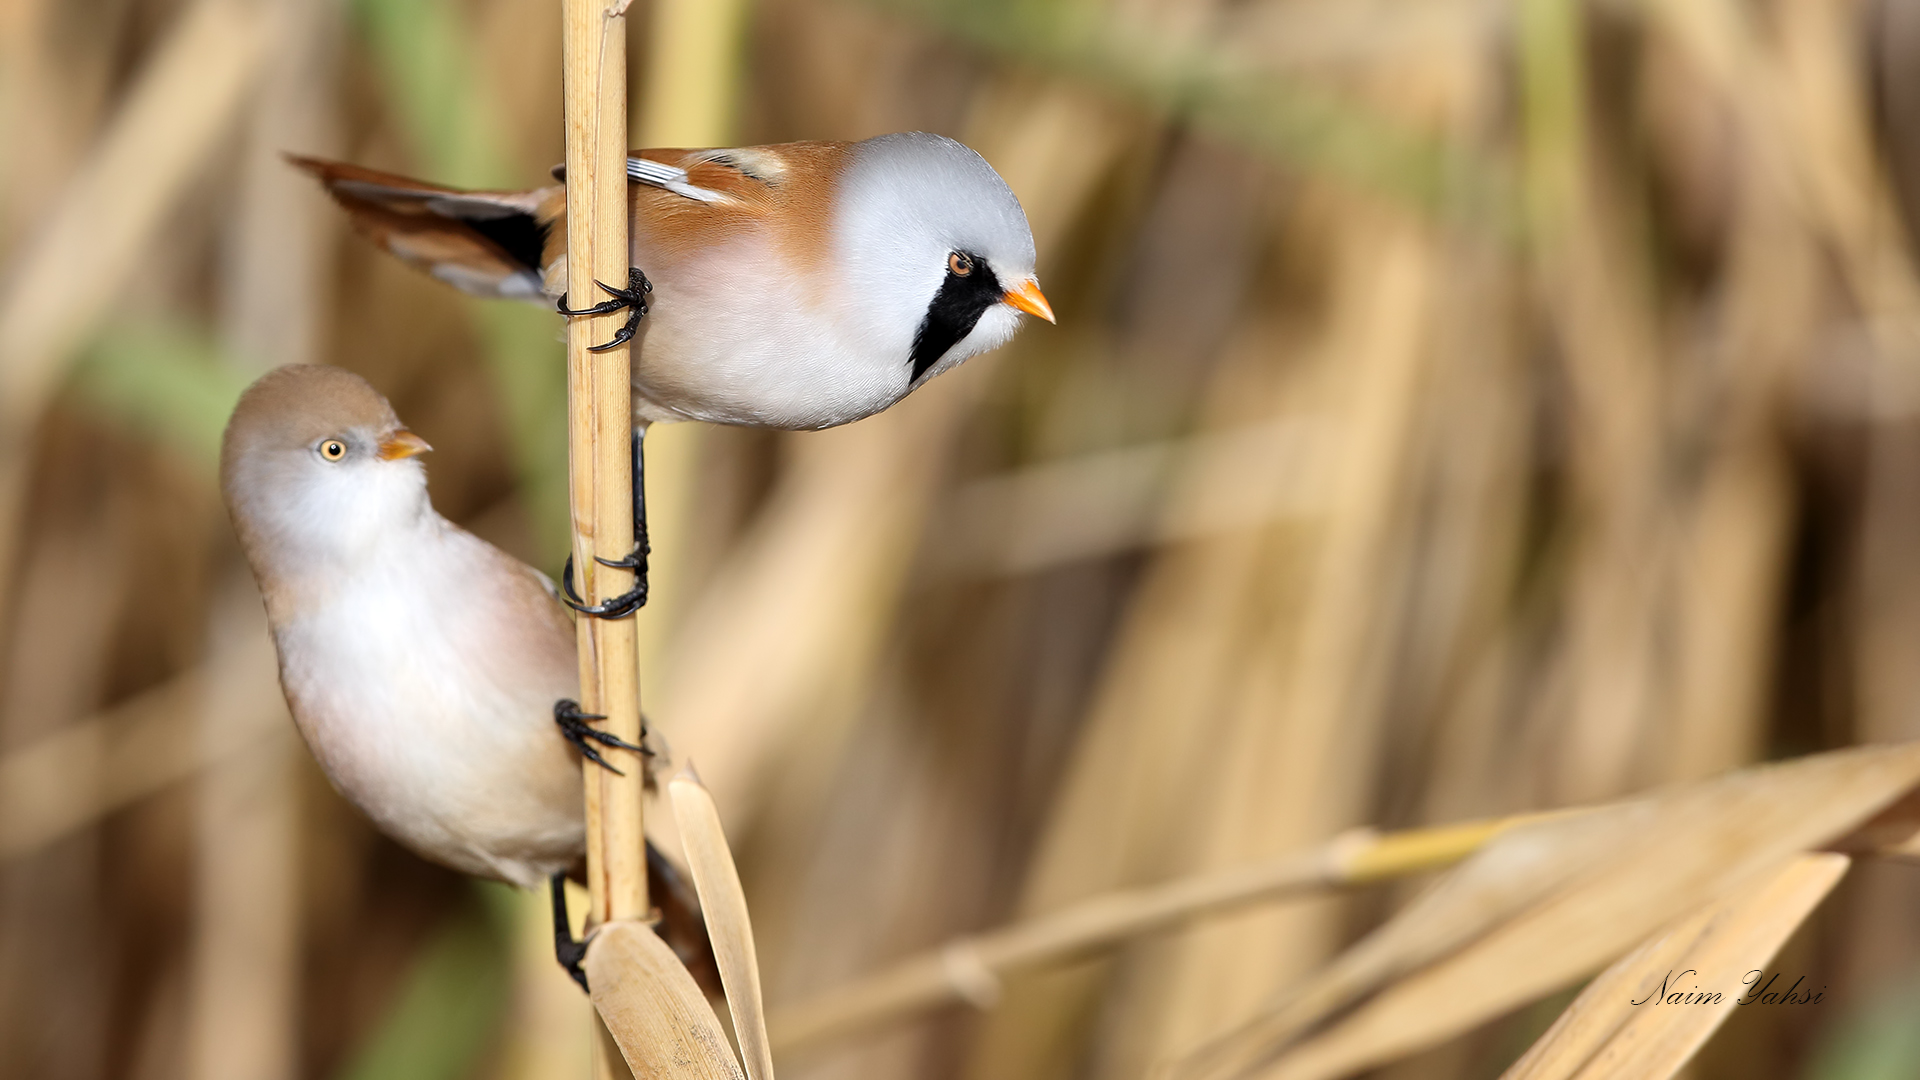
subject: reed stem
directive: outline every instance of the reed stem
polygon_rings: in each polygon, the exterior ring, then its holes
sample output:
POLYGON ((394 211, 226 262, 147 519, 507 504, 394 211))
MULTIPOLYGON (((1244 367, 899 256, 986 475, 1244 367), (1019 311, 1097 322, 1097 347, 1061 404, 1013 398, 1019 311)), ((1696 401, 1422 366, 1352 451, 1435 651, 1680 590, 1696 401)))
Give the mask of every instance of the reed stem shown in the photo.
MULTIPOLYGON (((600 0, 564 0, 562 37, 567 181, 569 308, 587 308, 601 301, 595 281, 625 286, 629 261, 626 162, 625 4, 600 0)), ((573 563, 583 597, 596 604, 632 587, 633 572, 599 565, 595 558, 624 559, 633 549, 629 346, 593 352, 589 347, 612 339, 626 313, 570 319, 567 333, 570 491, 573 528, 573 563)), ((648 912, 642 827, 643 761, 631 752, 608 749, 607 756, 623 776, 583 760, 592 922, 644 919, 648 912)), ((603 729, 633 744, 642 739, 634 620, 582 617, 578 623, 582 699, 587 711, 604 715, 603 729)), ((623 1076, 625 1067, 603 1034, 595 1039, 595 1076, 623 1076)))
POLYGON ((1073 959, 1153 931, 1162 930, 1223 909, 1297 894, 1361 886, 1446 867, 1466 858, 1500 833, 1551 815, 1529 814, 1386 834, 1358 828, 1321 846, 1260 862, 1191 876, 1154 886, 1114 890, 1051 913, 980 934, 961 937, 812 1000, 774 1011, 770 1024, 773 1046, 782 1052, 851 1033, 922 1010, 963 1001, 985 1008, 995 1003, 1003 974, 1073 959))

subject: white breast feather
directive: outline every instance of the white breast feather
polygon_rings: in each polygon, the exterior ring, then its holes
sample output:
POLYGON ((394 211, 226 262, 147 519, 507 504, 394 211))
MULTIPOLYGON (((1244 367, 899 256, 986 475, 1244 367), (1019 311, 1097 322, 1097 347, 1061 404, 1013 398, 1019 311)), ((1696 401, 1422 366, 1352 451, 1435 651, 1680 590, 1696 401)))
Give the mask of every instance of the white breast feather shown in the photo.
POLYGON ((845 304, 821 301, 763 240, 744 240, 707 251, 655 278, 654 305, 643 325, 644 338, 634 374, 635 386, 649 398, 683 416, 710 421, 794 428, 826 427, 864 417, 898 399, 908 389, 911 329, 846 319, 845 304))
POLYGON ((303 734, 335 785, 384 829, 421 852, 462 870, 531 885, 570 862, 581 846, 579 775, 551 727, 551 703, 576 691, 566 673, 529 678, 526 670, 502 670, 499 645, 480 642, 475 635, 501 632, 502 613, 475 581, 484 581, 473 537, 449 531, 447 544, 394 544, 325 600, 275 631, 282 655, 301 658, 283 666, 283 678, 303 734))

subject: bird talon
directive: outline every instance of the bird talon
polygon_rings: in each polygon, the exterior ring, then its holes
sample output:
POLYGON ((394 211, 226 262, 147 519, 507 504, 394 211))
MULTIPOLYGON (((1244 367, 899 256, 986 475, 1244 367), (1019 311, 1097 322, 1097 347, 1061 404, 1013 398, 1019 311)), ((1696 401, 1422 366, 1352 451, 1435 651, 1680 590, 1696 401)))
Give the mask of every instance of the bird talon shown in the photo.
POLYGON ((553 711, 554 719, 565 739, 570 743, 588 760, 617 775, 624 776, 624 772, 608 762, 593 744, 632 751, 647 757, 654 756, 645 746, 633 744, 611 733, 605 732, 591 726, 589 721, 605 719, 604 715, 581 712, 577 702, 570 699, 563 699, 555 703, 553 711))
POLYGON ((568 309, 564 295, 556 302, 556 311, 564 316, 573 317, 607 314, 638 305, 643 315, 647 306, 644 296, 653 292, 651 283, 639 268, 630 266, 628 288, 618 289, 596 279, 595 284, 610 295, 611 299, 583 309, 568 309))
POLYGON ((624 309, 628 306, 625 300, 619 299, 604 302, 580 309, 571 309, 566 306, 566 300, 564 296, 556 301, 556 312, 570 318, 608 314, 624 309))
POLYGON ((645 296, 653 291, 651 283, 638 267, 630 267, 628 285, 625 289, 619 289, 597 280, 595 284, 613 298, 582 309, 567 309, 564 296, 556 302, 556 310, 564 316, 573 317, 610 314, 625 309, 630 312, 625 323, 610 341, 601 345, 588 347, 588 351, 599 352, 610 350, 628 342, 635 336, 640 322, 649 309, 645 296))
POLYGON ((651 552, 650 544, 643 534, 638 540, 634 549, 629 555, 619 559, 610 560, 596 555, 594 559, 598 564, 611 568, 633 570, 643 578, 648 568, 648 558, 651 552))
POLYGON ((573 563, 570 555, 563 569, 561 584, 563 602, 577 612, 593 617, 614 620, 629 617, 646 604, 648 597, 648 585, 644 574, 637 574, 634 588, 627 592, 594 604, 587 603, 574 587, 571 579, 573 563))
POLYGON ((635 308, 627 322, 615 335, 610 341, 597 346, 588 346, 588 351, 597 353, 612 350, 629 341, 634 337, 640 317, 645 313, 643 308, 635 308))

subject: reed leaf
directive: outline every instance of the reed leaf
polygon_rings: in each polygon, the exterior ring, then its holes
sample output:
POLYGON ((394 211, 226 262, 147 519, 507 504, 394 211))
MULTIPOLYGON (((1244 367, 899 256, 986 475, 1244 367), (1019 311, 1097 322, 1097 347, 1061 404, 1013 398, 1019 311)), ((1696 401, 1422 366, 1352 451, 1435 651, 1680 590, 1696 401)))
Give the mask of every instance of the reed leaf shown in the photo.
POLYGON ((1758 974, 1788 938, 1844 875, 1851 861, 1843 854, 1823 853, 1796 857, 1767 881, 1707 906, 1621 959, 1592 981, 1546 1034, 1501 1077, 1506 1080, 1662 1080, 1680 1070, 1744 998, 1759 996, 1758 986, 1747 986, 1748 973, 1758 974), (1704 984, 1713 1001, 1695 1001, 1696 990, 1704 984))
POLYGON ((733 1027, 749 1080, 772 1080, 774 1074, 754 938, 743 890, 714 799, 690 768, 670 782, 669 789, 677 823, 733 1021, 733 1027))
POLYGON ((1341 955, 1326 971, 1226 1035, 1183 1058, 1164 1062, 1161 1075, 1187 1080, 1217 1080, 1254 1075, 1295 1079, 1339 1076, 1410 1053, 1585 976, 1687 911, 1767 880, 1801 852, 1839 840, 1920 782, 1920 744, 1841 751, 1748 770, 1571 818, 1543 822, 1505 833, 1381 928, 1341 955))
POLYGON ((1497 821, 1477 822, 1383 836, 1357 829, 1322 846, 1261 862, 1204 873, 1153 886, 1111 891, 1014 925, 956 939, 811 1000, 801 1002, 774 1014, 775 1043, 783 1048, 809 1045, 938 1005, 965 1000, 985 1008, 997 1002, 1000 977, 1014 971, 1073 960, 1096 950, 1240 906, 1345 886, 1358 886, 1445 867, 1465 858, 1498 833, 1535 819, 1530 816, 1497 821))
POLYGON ((590 939, 584 963, 594 1005, 637 1080, 745 1080, 717 1018, 686 968, 650 926, 631 919, 604 924, 590 939))

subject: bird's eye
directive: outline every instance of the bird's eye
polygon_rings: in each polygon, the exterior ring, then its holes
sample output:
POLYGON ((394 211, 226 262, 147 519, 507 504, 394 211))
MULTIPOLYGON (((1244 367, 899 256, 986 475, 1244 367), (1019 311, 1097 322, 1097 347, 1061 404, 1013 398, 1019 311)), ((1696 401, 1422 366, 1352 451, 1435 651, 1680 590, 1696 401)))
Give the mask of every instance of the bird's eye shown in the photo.
POLYGON ((331 462, 337 462, 344 458, 347 452, 347 447, 342 441, 335 439, 330 439, 322 442, 319 447, 319 451, 323 458, 331 462))
POLYGON ((963 277, 968 276, 974 271, 974 260, 964 253, 955 252, 950 254, 948 264, 949 270, 952 275, 963 277))

